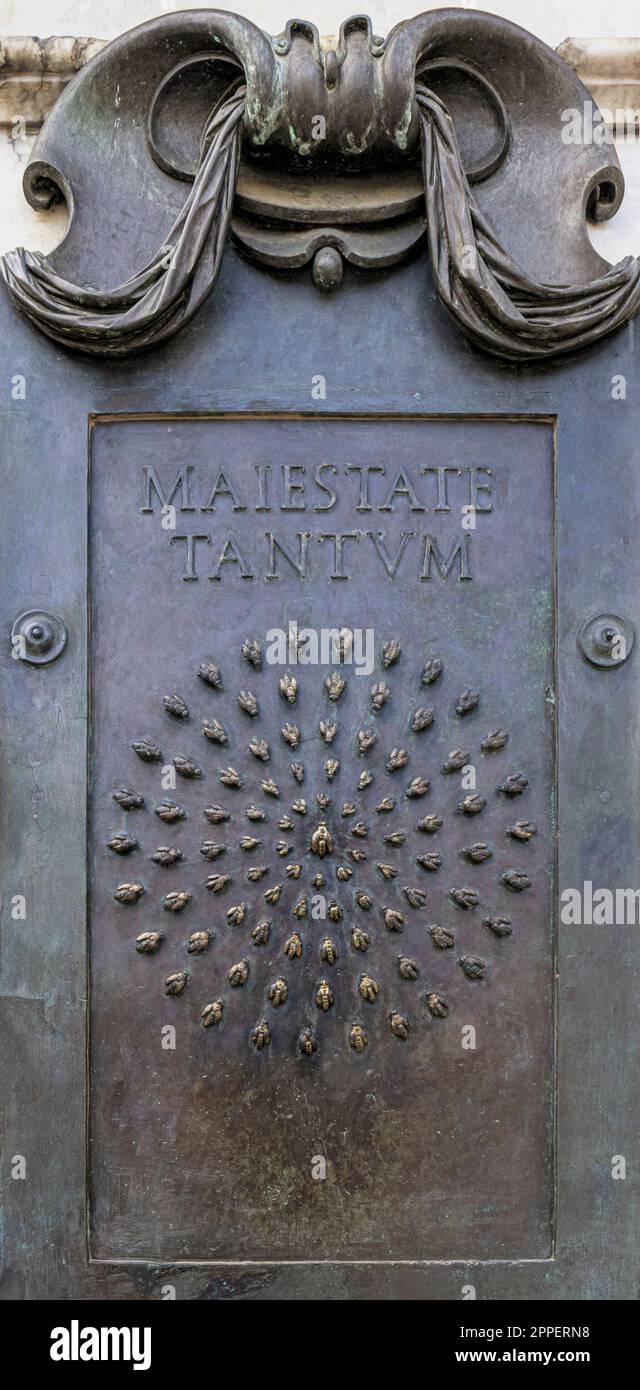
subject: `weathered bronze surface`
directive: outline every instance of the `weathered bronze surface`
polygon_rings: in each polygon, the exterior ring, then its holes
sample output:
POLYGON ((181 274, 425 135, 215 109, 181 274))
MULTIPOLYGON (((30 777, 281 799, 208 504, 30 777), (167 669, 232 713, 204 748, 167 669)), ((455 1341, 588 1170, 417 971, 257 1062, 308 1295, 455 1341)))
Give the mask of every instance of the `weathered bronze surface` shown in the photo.
MULTIPOLYGON (((632 325, 595 342, 607 319, 587 296, 591 350, 532 364, 528 336, 510 325, 525 353, 515 364, 478 351, 438 303, 445 249, 434 276, 423 235, 418 141, 445 139, 450 111, 472 188, 474 229, 485 216, 537 285, 590 283, 607 273, 586 237, 584 214, 614 210, 623 187, 612 150, 560 142, 561 113, 586 95, 571 73, 536 40, 490 16, 451 10, 428 16, 430 96, 410 97, 425 19, 402 26, 383 45, 357 20, 330 56, 303 24, 274 42, 223 14, 170 15, 116 41, 69 86, 44 131, 26 185, 41 200, 59 183, 74 195, 70 233, 41 282, 67 347, 40 334, 9 295, 0 297, 0 341, 10 344, 15 390, 1 415, 5 525, 0 532, 6 732, 0 751, 3 1130, 30 1179, 5 1184, 2 1295, 14 1298, 122 1298, 261 1299, 466 1298, 633 1298, 637 1291, 638 1184, 611 1180, 616 1155, 635 1169, 638 927, 560 923, 558 890, 637 885, 638 611, 636 354, 632 325), (200 192, 218 199, 218 238, 201 246, 193 278, 142 328, 132 296, 133 339, 157 350, 118 358, 129 332, 108 292, 70 306, 69 285, 122 286, 153 257, 175 219, 203 212, 197 200, 181 211, 203 124, 221 134, 208 83, 226 90, 231 50, 251 71, 251 112, 239 97, 224 137, 226 174, 202 152, 200 192), (343 142, 382 65, 408 118, 405 150, 379 108, 359 174, 343 142), (315 101, 327 115, 332 157, 305 170, 280 118, 288 110, 297 141, 315 101), (331 659, 310 663, 304 629, 336 631, 331 659), (90 311, 95 356, 73 352, 79 307, 90 311), (315 280, 294 268, 305 260, 320 232, 315 280), (297 640, 274 662, 271 629, 297 640), (273 238, 266 258, 249 245, 255 233, 273 238), (243 144, 235 204, 230 196, 241 131, 243 144), (116 313, 114 356, 102 316, 116 313), (395 266, 373 270, 396 245, 395 266)), ((619 273, 620 309, 636 273, 619 273)), ((465 184, 451 225, 472 204, 465 184)), ((492 302, 482 332, 498 333, 492 302)))
POLYGON ((552 933, 554 733, 547 695, 553 684, 554 456, 550 424, 521 422, 239 418, 94 422, 91 439, 91 746, 92 1240, 99 1257, 198 1258, 321 1258, 544 1257, 552 1250, 552 933), (327 1122, 341 1134, 336 1182, 348 1189, 363 1175, 346 1207, 331 1186, 287 1198, 327 1122), (219 804, 217 845, 224 871, 208 875, 202 852, 212 802, 219 804), (154 807, 179 782, 183 816, 159 836, 154 807), (123 852, 143 891, 117 902, 123 852), (515 800, 532 825, 530 838, 518 844, 508 832, 515 800), (124 1133, 136 1151, 116 1199, 109 1174, 122 1165, 124 1133), (201 1171, 199 1187, 170 1179, 164 1155, 170 1126, 173 1172, 201 1171), (469 1204, 492 1210, 486 1229, 469 1234, 469 1204), (176 1052, 159 1059, 161 1030, 177 1029, 176 1052), (166 927, 167 877, 179 915, 166 927), (465 1057, 465 1030, 477 1032, 478 1056, 465 1057), (336 645, 321 656, 329 615, 336 645), (136 789, 134 808, 122 807, 123 785, 136 789), (320 726, 332 715, 331 758, 320 726), (165 507, 176 507, 174 528, 162 529, 165 507), (291 761, 291 711, 296 721, 296 760, 291 761), (121 1070, 123 1040, 136 1065, 121 1070), (527 1126, 515 1124, 526 1093, 527 1126))

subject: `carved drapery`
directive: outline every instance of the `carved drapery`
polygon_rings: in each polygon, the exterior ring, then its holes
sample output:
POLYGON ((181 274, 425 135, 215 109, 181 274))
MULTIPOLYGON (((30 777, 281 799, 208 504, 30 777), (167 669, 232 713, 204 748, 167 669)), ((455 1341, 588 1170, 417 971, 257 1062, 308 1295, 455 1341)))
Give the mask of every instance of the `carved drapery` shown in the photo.
POLYGON ((584 286, 553 286, 539 283, 527 276, 501 245, 475 201, 461 165, 453 123, 445 106, 421 83, 417 83, 417 98, 421 116, 423 164, 431 270, 440 300, 459 326, 486 351, 507 360, 527 361, 556 356, 585 346, 615 329, 634 315, 640 302, 640 264, 637 258, 628 257, 598 280, 584 286))
MULTIPOLYGON (((372 37, 370 22, 359 17, 343 25, 337 50, 323 51, 312 26, 290 22, 283 38, 270 40, 246 20, 220 12, 210 12, 211 59, 226 64, 226 84, 204 126, 194 175, 160 156, 149 135, 149 147, 156 163, 174 177, 194 177, 183 208, 159 249, 143 269, 112 290, 94 289, 65 279, 46 257, 18 250, 2 258, 2 275, 16 304, 42 332, 69 347, 94 355, 119 356, 163 343, 185 324, 215 285, 230 227, 242 141, 252 152, 293 170, 315 159, 321 172, 393 165, 414 161, 420 143, 431 272, 441 303, 466 334, 488 353, 510 361, 536 361, 585 347, 625 323, 637 311, 640 295, 640 265, 632 256, 585 283, 551 284, 527 274, 503 245, 472 191, 471 184, 490 178, 507 158, 510 118, 492 81, 458 57, 453 13, 442 10, 397 26, 386 42, 372 37), (499 132, 496 147, 475 165, 463 161, 452 113, 432 85, 432 74, 448 67, 480 83, 495 113, 499 132), (322 129, 318 141, 308 138, 309 121, 321 111, 322 129)), ((500 24, 490 16, 474 15, 475 26, 500 24)), ((335 247, 337 238, 329 232, 325 244, 335 247)))
POLYGON ((203 134, 201 160, 196 178, 179 217, 155 257, 140 273, 113 291, 105 293, 63 281, 53 272, 44 256, 17 250, 3 257, 2 272, 12 296, 23 312, 48 336, 72 348, 99 355, 120 356, 147 346, 155 346, 172 336, 191 317, 217 280, 231 215, 240 149, 240 125, 243 118, 246 90, 240 83, 212 114, 203 134))

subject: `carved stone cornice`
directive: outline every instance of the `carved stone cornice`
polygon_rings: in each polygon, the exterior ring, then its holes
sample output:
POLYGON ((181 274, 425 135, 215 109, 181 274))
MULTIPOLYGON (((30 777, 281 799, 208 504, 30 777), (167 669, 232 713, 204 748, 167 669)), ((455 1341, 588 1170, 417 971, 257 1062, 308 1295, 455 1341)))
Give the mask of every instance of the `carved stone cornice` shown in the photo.
POLYGON ((0 36, 0 127, 11 128, 18 118, 22 118, 28 130, 35 131, 39 128, 70 79, 97 53, 105 46, 107 41, 95 38, 55 37, 48 38, 0 36))
POLYGON ((616 139, 631 138, 637 140, 640 136, 640 38, 568 38, 559 45, 557 52, 579 75, 602 113, 607 124, 616 139))

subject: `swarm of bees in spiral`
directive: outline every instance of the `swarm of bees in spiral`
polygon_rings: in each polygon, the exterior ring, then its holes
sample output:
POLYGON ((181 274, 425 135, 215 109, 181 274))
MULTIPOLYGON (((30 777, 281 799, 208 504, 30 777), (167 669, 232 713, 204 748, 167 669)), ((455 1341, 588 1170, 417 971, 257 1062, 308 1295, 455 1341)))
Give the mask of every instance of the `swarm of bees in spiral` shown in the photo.
MULTIPOLYGON (((319 1052, 335 1019, 343 1019, 348 1045, 362 1055, 372 1042, 372 1010, 382 1010, 387 1035, 404 1043, 422 1021, 447 1019, 451 1001, 438 982, 437 958, 456 949, 456 931, 438 921, 436 907, 445 900, 461 914, 476 914, 489 938, 505 943, 514 931, 508 898, 531 887, 529 874, 508 864, 490 882, 500 902, 487 911, 478 883, 477 867, 493 859, 497 846, 481 836, 487 796, 499 797, 505 808, 524 794, 529 782, 524 772, 504 770, 483 792, 465 789, 464 772, 484 757, 493 769, 496 754, 508 749, 509 733, 499 728, 480 734, 481 693, 466 688, 439 710, 438 693, 444 666, 438 655, 424 659, 412 677, 393 678, 404 659, 400 642, 390 638, 382 647, 380 666, 367 687, 368 720, 358 729, 348 717, 344 668, 295 674, 266 665, 261 641, 248 637, 240 648, 253 687, 229 691, 217 661, 207 658, 190 674, 189 689, 164 695, 163 733, 134 740, 131 759, 175 769, 176 792, 152 802, 147 792, 121 787, 112 796, 125 815, 125 828, 112 835, 107 849, 117 856, 144 856, 150 870, 114 887, 115 902, 144 914, 146 925, 135 937, 135 949, 144 956, 170 955, 170 969, 162 973, 163 992, 174 999, 197 992, 201 1026, 223 1034, 226 1022, 242 1007, 248 983, 258 984, 259 1013, 247 1022, 247 1046, 262 1054, 280 1027, 303 1058, 319 1052), (448 814, 469 825, 468 841, 448 864, 438 841, 448 814), (185 884, 188 849, 171 838, 185 821, 193 828, 193 850, 204 871, 196 894, 185 884), (447 757, 433 766, 428 733, 439 720, 458 736, 447 757), (262 727, 263 682, 276 682, 283 718, 276 729, 262 727), (233 963, 217 966, 216 943, 232 935, 233 963), (439 807, 440 789, 459 788, 453 809, 439 807), (303 703, 314 715, 295 719, 303 703), (146 813, 144 845, 137 829, 146 813), (394 727, 403 730, 396 743, 390 733, 394 727), (154 844, 149 817, 158 828, 154 844)), ((505 817, 503 843, 523 847, 537 832, 532 821, 505 817)), ((461 982, 483 981, 489 965, 480 954, 456 955, 461 982)))

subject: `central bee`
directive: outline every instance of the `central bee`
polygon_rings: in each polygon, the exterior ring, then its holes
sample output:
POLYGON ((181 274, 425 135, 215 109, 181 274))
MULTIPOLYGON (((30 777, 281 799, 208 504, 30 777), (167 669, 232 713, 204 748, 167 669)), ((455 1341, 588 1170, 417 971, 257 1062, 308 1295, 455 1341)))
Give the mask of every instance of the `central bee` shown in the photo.
POLYGON ((333 852, 333 838, 325 822, 320 822, 315 831, 313 832, 310 843, 310 848, 313 853, 322 858, 333 852))

